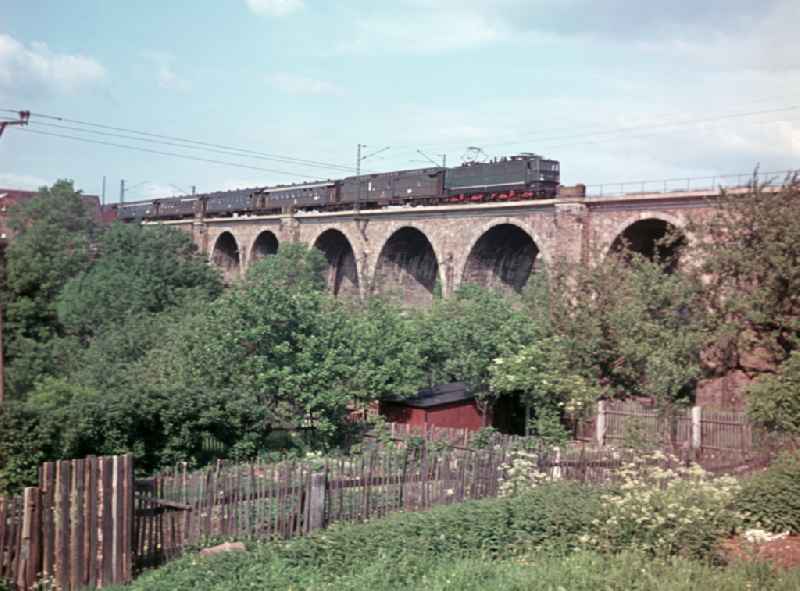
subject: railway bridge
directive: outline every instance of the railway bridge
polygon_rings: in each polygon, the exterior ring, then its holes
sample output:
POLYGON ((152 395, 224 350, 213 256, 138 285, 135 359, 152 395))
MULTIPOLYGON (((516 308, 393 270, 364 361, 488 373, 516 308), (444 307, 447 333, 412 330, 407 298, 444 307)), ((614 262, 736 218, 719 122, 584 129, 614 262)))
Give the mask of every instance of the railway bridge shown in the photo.
POLYGON ((401 207, 372 210, 287 215, 204 218, 163 222, 187 230, 210 261, 220 266, 229 282, 237 279, 255 261, 276 252, 281 243, 300 242, 319 247, 328 261, 327 281, 334 294, 359 298, 372 293, 394 293, 411 305, 424 305, 438 292, 446 296, 464 282, 516 290, 523 288, 531 273, 559 257, 575 261, 601 257, 623 242, 643 253, 652 252, 654 242, 672 229, 685 230, 689 221, 708 214, 712 210, 708 200, 717 190, 631 194, 598 198, 578 197, 533 201, 418 207, 401 207))

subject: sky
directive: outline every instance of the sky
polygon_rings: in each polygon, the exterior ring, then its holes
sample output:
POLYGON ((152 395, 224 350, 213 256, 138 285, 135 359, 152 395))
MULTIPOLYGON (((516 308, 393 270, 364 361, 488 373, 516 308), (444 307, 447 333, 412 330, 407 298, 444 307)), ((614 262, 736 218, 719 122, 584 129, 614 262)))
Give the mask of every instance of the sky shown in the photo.
POLYGON ((87 193, 100 194, 105 175, 108 201, 118 201, 120 179, 125 179, 129 200, 198 192, 347 176, 354 173, 357 143, 365 144, 365 172, 423 167, 446 156, 448 165, 458 165, 471 145, 492 157, 531 151, 561 161, 563 184, 588 184, 708 176, 800 168, 800 2, 793 0, 676 0, 664 2, 605 0, 395 0, 391 2, 298 0, 136 0, 4 0, 0 16, 0 109, 27 109, 35 113, 27 129, 9 128, 0 139, 0 188, 34 188, 67 177, 87 193), (142 135, 135 131, 192 140, 204 145, 142 135), (121 144, 190 158, 125 149, 121 144))

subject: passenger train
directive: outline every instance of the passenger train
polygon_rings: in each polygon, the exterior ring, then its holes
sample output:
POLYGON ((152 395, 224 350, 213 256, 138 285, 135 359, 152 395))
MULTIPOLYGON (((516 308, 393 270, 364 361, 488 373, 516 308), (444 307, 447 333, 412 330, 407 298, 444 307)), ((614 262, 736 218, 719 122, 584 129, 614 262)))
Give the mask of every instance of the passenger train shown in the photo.
POLYGON ((179 219, 197 216, 219 217, 239 215, 265 215, 296 211, 329 211, 380 208, 395 205, 433 205, 556 198, 560 185, 560 165, 558 161, 545 159, 535 154, 524 153, 487 162, 471 162, 455 167, 437 167, 353 176, 338 180, 328 180, 308 183, 236 190, 165 198, 117 205, 117 218, 126 221, 179 219))

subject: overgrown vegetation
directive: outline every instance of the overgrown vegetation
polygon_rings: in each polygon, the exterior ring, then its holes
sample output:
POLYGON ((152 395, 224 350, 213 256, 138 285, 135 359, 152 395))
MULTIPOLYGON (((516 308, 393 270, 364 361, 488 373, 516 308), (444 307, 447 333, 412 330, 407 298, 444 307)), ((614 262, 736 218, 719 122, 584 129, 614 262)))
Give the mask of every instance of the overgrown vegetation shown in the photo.
POLYGON ((796 453, 785 453, 765 471, 745 481, 741 491, 737 494, 735 502, 736 509, 742 514, 745 521, 749 526, 779 533, 787 531, 800 535, 800 456, 796 453))
MULTIPOLYGON (((587 549, 585 539, 594 536, 604 512, 599 490, 561 483, 550 483, 511 498, 487 500, 434 509, 425 513, 396 514, 368 524, 335 526, 309 537, 254 545, 245 553, 202 558, 193 554, 141 577, 130 588, 154 590, 203 588, 216 591, 256 588, 307 589, 545 589, 694 590, 761 589, 790 590, 800 582, 800 571, 782 574, 758 563, 723 568, 712 566, 708 560, 691 560, 668 551, 656 558, 636 550, 637 540, 619 538, 603 552, 587 549)), ((699 521, 694 529, 713 532, 716 526, 699 521)), ((661 533, 673 534, 670 524, 661 533)))
POLYGON ((342 302, 327 293, 323 279, 324 257, 302 245, 288 245, 251 267, 245 280, 223 292, 221 277, 196 250, 189 236, 167 226, 98 226, 69 182, 61 181, 12 213, 12 224, 18 234, 7 250, 2 298, 6 323, 7 402, 0 412, 0 488, 13 489, 35 480, 37 464, 47 459, 133 451, 140 469, 151 470, 180 460, 199 465, 207 460, 209 440, 228 457, 244 459, 285 447, 284 430, 304 426, 311 448, 337 447, 349 433, 345 417, 353 404, 361 407, 387 396, 409 396, 421 387, 448 381, 466 381, 486 407, 503 397, 530 409, 529 431, 550 442, 563 441, 568 424, 601 397, 640 395, 654 398, 663 409, 691 402, 699 379, 764 360, 770 376, 753 387, 751 414, 766 427, 796 435, 800 421, 796 395, 800 278, 800 184, 792 178, 779 193, 757 187, 747 196, 721 196, 715 215, 686 229, 691 238, 671 236, 650 256, 599 252, 596 265, 554 261, 548 270, 535 273, 522 296, 509 296, 466 285, 425 311, 403 309, 388 301, 342 302), (734 338, 734 329, 745 326, 744 336, 734 338))

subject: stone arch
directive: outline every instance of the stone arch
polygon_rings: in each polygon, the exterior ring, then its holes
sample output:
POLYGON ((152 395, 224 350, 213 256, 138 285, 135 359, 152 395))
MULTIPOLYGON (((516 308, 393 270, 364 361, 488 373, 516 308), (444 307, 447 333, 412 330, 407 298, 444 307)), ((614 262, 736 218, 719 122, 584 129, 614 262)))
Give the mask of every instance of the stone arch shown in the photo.
POLYGON ((372 287, 374 292, 395 295, 401 298, 404 303, 411 305, 426 305, 431 303, 437 289, 443 290, 442 279, 440 275, 439 259, 429 238, 420 229, 410 226, 403 226, 392 233, 385 241, 376 262, 372 287))
POLYGON ((275 233, 270 230, 263 230, 258 234, 251 247, 249 253, 248 262, 252 263, 267 256, 276 254, 279 247, 279 242, 275 233))
POLYGON ((488 227, 471 242, 461 275, 461 284, 471 283, 490 288, 519 292, 525 287, 531 274, 538 267, 540 248, 530 233, 514 223, 500 222, 488 227))
POLYGON ((604 255, 626 251, 638 253, 653 261, 657 254, 674 261, 669 270, 673 270, 678 262, 676 257, 678 250, 687 243, 688 239, 683 229, 684 225, 681 221, 671 216, 666 216, 662 214, 650 215, 643 213, 633 220, 627 220, 625 224, 620 226, 612 236, 611 244, 604 255), (677 231, 679 235, 678 239, 669 245, 662 245, 658 243, 670 234, 677 231))
POLYGON ((534 270, 549 267, 551 262, 549 252, 544 241, 536 230, 524 220, 504 217, 505 218, 495 218, 476 227, 465 242, 465 247, 455 261, 455 268, 458 269, 457 281, 454 287, 467 283, 466 273, 467 261, 478 243, 487 233, 497 226, 506 225, 515 226, 529 236, 538 250, 534 270))
POLYGON ((357 298, 360 294, 360 285, 357 260, 351 242, 343 232, 337 229, 330 228, 320 233, 312 245, 322 252, 328 263, 328 269, 326 273, 326 280, 329 287, 336 296, 352 297, 357 298))
POLYGON ((233 234, 229 231, 224 231, 216 238, 211 256, 211 261, 221 269, 224 277, 227 282, 234 280, 240 276, 241 262, 239 246, 233 234))

